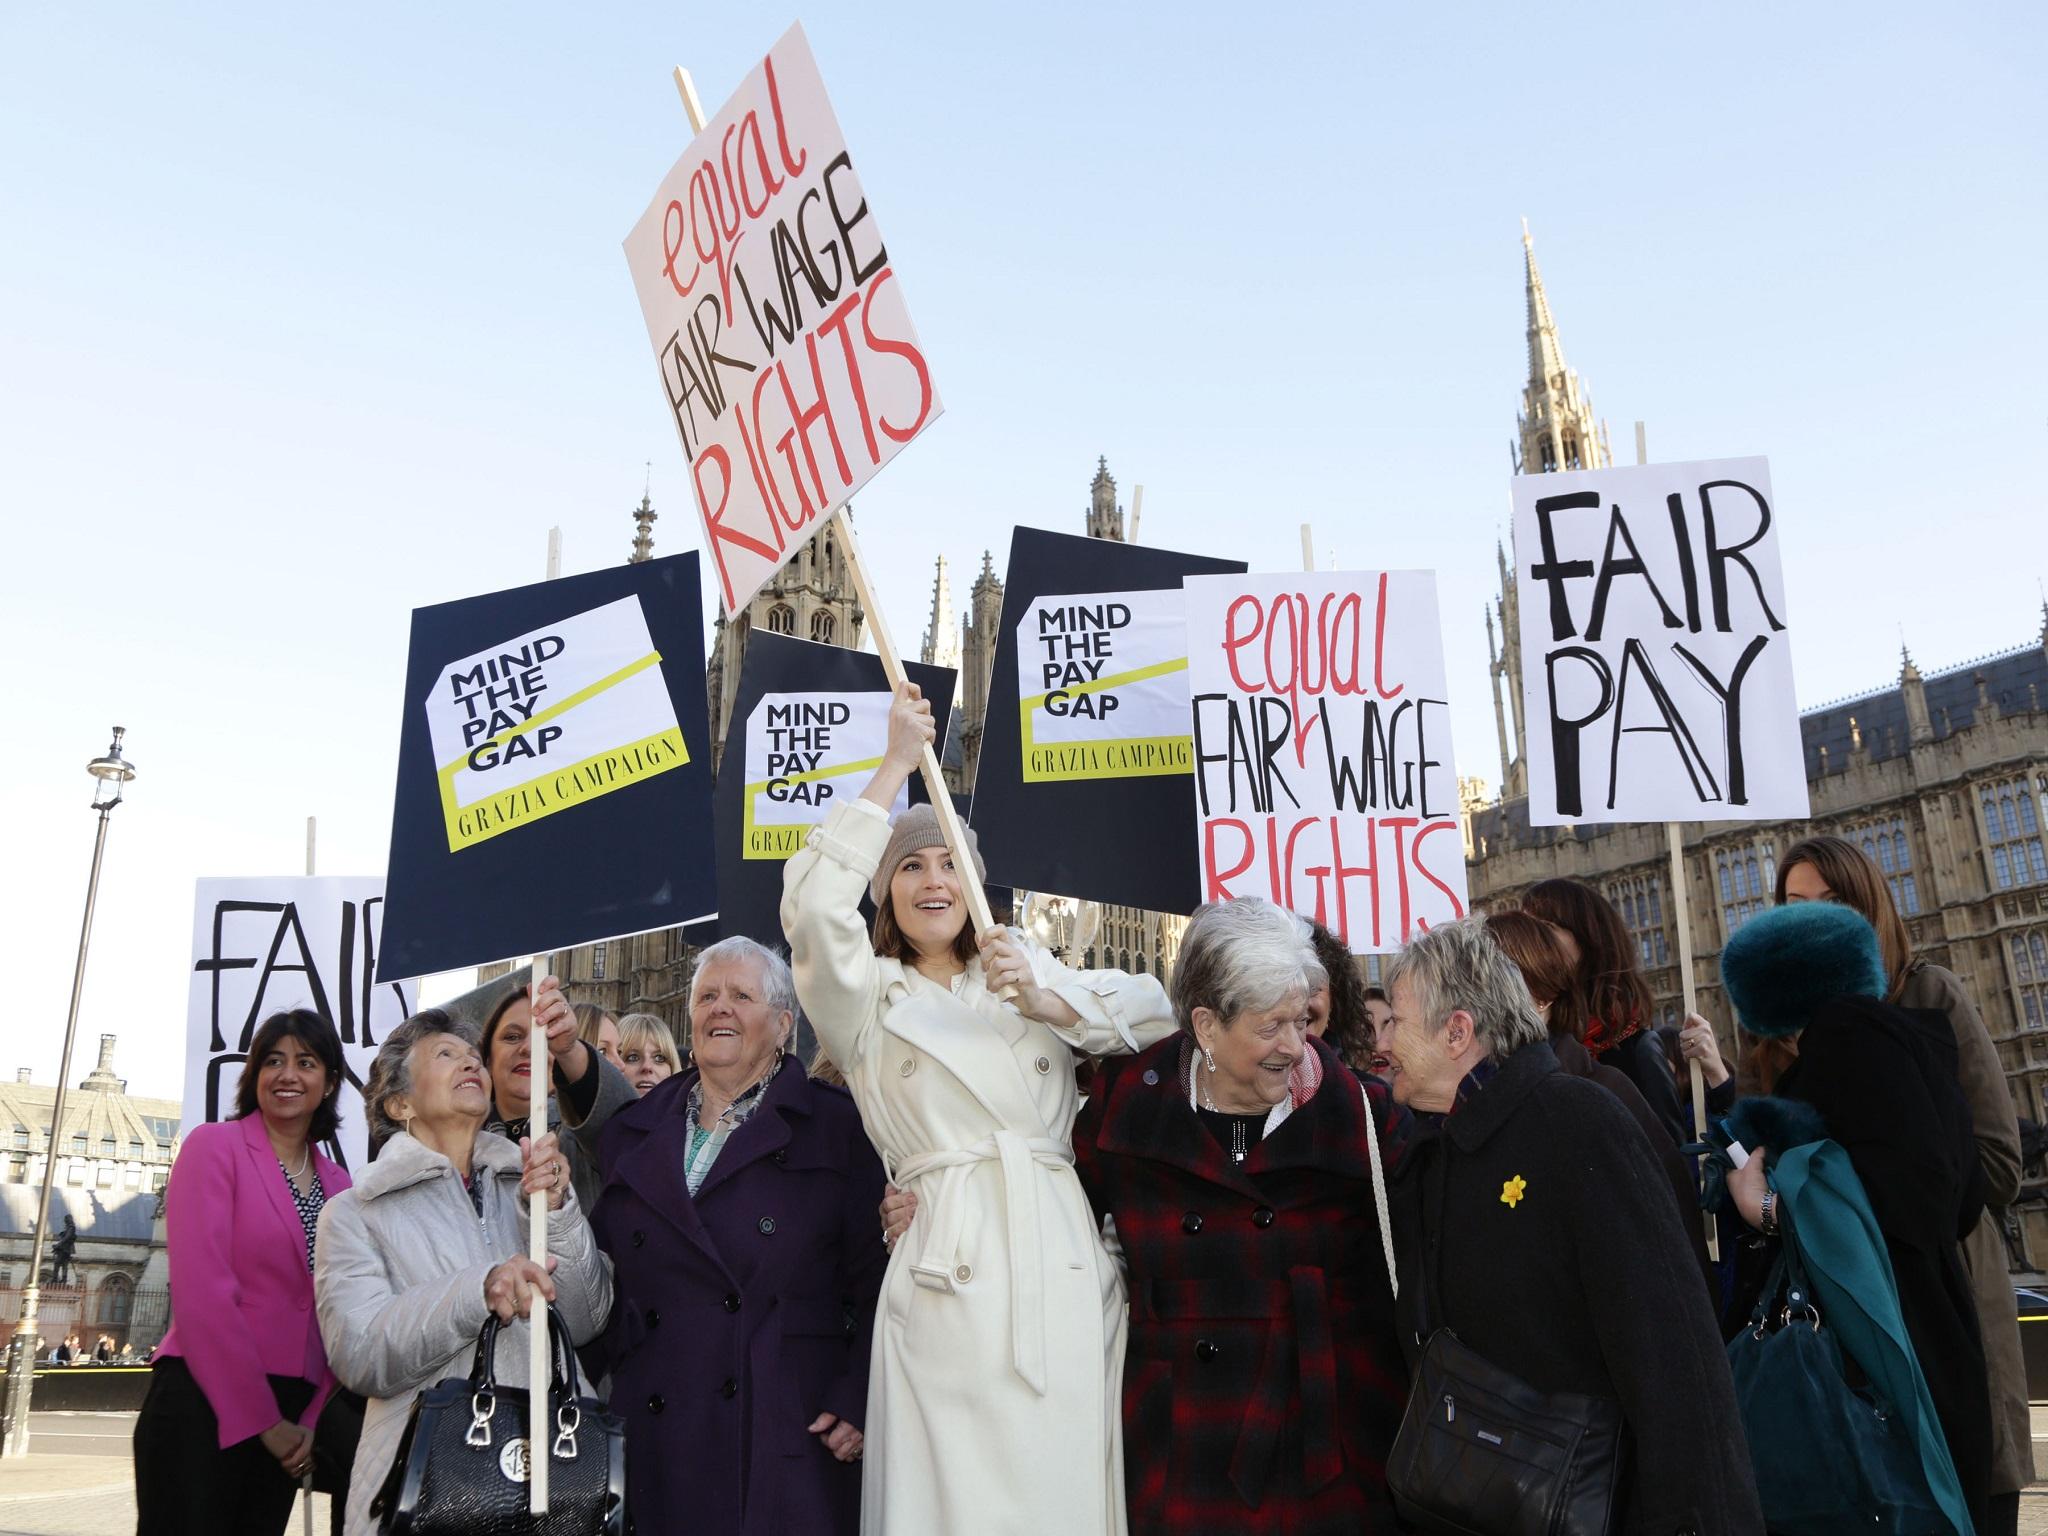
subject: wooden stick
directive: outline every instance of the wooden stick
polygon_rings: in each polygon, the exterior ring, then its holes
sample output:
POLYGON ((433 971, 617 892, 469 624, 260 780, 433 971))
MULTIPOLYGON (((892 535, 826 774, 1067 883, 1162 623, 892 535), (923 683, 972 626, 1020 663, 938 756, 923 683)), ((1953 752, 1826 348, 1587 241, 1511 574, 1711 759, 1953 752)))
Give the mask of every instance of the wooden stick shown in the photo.
POLYGON ((1131 513, 1127 534, 1128 542, 1134 545, 1138 543, 1139 526, 1144 492, 1143 484, 1134 485, 1131 513))
POLYGON ((317 818, 310 816, 306 820, 306 846, 305 873, 308 878, 316 875, 316 840, 317 818))
MULTIPOLYGON (((545 1301, 536 1289, 529 1304, 529 1424, 528 1428, 529 1512, 539 1516, 548 1512, 548 1465, 550 1445, 548 1403, 550 1376, 549 1318, 545 1301)), ((531 1016, 529 1040, 531 1093, 528 1122, 528 1143, 547 1128, 547 1090, 551 1082, 552 1067, 545 1034, 537 1019, 537 990, 550 973, 552 954, 542 953, 531 956, 530 995, 536 1005, 531 1016)), ((529 1197, 528 1256, 544 1269, 547 1261, 548 1199, 544 1194, 529 1197)))
MULTIPOLYGON (((1677 930, 1683 1011, 1688 1018, 1696 1013, 1696 991, 1690 922, 1689 882, 1685 871, 1681 823, 1667 822, 1666 827, 1672 918, 1677 930)), ((1706 1090, 1701 1066, 1697 1060, 1688 1058, 1690 1090, 1695 1139, 1705 1141, 1707 1129, 1706 1090)), ((1717 1223, 1712 1212, 1702 1212, 1709 1258, 1718 1263, 1720 1257, 1717 1223)), ((1646 429, 1642 421, 1635 422, 1636 461, 1639 466, 1647 463, 1646 429)))
POLYGON ((1314 572, 1315 566, 1311 525, 1305 522, 1300 525, 1303 568, 1304 572, 1314 572))

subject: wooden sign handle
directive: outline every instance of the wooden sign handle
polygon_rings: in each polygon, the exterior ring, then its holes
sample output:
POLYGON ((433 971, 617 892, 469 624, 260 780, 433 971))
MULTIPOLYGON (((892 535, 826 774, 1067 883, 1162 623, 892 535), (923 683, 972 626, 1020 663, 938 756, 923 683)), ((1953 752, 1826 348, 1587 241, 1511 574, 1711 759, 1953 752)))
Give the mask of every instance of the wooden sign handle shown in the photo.
MULTIPOLYGON (((1677 931, 1683 1007, 1687 1018, 1697 1012, 1689 902, 1689 886, 1684 865, 1682 837, 1680 823, 1666 823, 1670 882, 1672 889, 1670 906, 1677 931)), ((1701 1066, 1697 1060, 1688 1058, 1691 1100, 1695 1139, 1704 1141, 1707 1129, 1706 1090, 1701 1066)), ((1709 1258, 1717 1262, 1720 1258, 1717 1223, 1713 1212, 1702 1212, 1709 1258)))
MULTIPOLYGON (((549 1316, 545 1299, 535 1290, 529 1308, 528 1409, 529 1513, 542 1516, 548 1512, 548 1461, 551 1442, 548 1398, 550 1378, 549 1316)), ((537 1008, 531 1020, 529 1038, 531 1095, 528 1122, 529 1141, 546 1130, 548 1089, 552 1079, 552 1067, 544 1031, 538 1021, 537 1008)), ((528 1245, 530 1259, 544 1269, 547 1263, 548 1197, 537 1195, 529 1198, 528 1245)), ((551 954, 544 953, 531 956, 529 994, 536 1004, 538 987, 551 974, 551 954)))

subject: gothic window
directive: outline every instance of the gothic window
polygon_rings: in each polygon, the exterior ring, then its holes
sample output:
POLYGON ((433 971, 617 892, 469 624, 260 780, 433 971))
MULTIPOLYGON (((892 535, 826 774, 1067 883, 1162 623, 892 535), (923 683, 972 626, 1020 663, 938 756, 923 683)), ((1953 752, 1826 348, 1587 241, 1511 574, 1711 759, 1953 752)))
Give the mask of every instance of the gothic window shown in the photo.
POLYGON ((98 1297, 98 1325, 104 1328, 126 1327, 130 1320, 133 1302, 133 1285, 128 1276, 117 1273, 107 1276, 100 1286, 98 1297))
POLYGON ((1848 829, 1844 834, 1848 840, 1860 847, 1879 869, 1891 891, 1895 905, 1903 916, 1917 915, 1921 910, 1916 879, 1912 871, 1912 856, 1903 818, 1895 816, 1888 819, 1848 829))
POLYGON ((71 1151, 75 1154, 84 1154, 87 1149, 87 1134, 83 1131, 75 1131, 71 1138, 71 1151))
POLYGON ((2012 934, 2008 941, 2008 954, 2020 1019, 2025 1028, 2034 1029, 2048 1028, 2048 930, 2036 929, 2030 932, 2012 934))
POLYGON ((1087 970, 1096 969, 1095 950, 1092 946, 1085 951, 1082 969, 1087 970))
POLYGON ((1136 955, 1133 970, 1135 974, 1141 975, 1146 974, 1147 968, 1146 956, 1141 949, 1136 955))
POLYGON ((2044 846, 2033 792, 2025 777, 1984 786, 1979 790, 1991 880, 1997 890, 2048 881, 2048 852, 2044 846))
POLYGON ((140 1140, 130 1139, 127 1145, 127 1157, 129 1161, 139 1162, 143 1155, 143 1146, 140 1140))
POLYGON ((1715 854, 1717 879, 1721 900, 1724 936, 1732 936, 1747 921, 1765 909, 1772 898, 1776 876, 1774 843, 1767 840, 1745 847, 1718 849, 1715 854))
POLYGON ((795 611, 786 604, 777 604, 769 610, 766 620, 766 627, 770 632, 793 636, 795 632, 795 611))
POLYGON ((30 1145, 30 1132, 28 1127, 17 1123, 14 1128, 14 1137, 13 1144, 16 1149, 27 1149, 30 1145))
POLYGON ((608 948, 606 944, 601 943, 593 946, 591 954, 591 978, 599 982, 607 978, 608 948))
POLYGON ((1607 894, 1620 913, 1634 943, 1641 963, 1646 967, 1660 967, 1670 964, 1670 941, 1664 926, 1660 878, 1653 876, 1635 876, 1608 886, 1607 894))
POLYGON ((1126 949, 1120 952, 1119 964, 1117 968, 1127 973, 1131 970, 1130 952, 1126 949))
POLYGON ((833 640, 834 626, 833 616, 829 611, 821 610, 813 615, 811 623, 811 640, 830 644, 833 640))

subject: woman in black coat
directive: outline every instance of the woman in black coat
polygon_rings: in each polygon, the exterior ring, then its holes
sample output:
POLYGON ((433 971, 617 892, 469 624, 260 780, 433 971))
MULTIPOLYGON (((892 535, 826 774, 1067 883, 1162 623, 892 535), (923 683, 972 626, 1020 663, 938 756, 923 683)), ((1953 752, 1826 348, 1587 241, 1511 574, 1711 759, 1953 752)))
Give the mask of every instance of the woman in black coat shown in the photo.
MULTIPOLYGON (((1959 1245, 1983 1211, 1982 1177, 1969 1117, 1958 1087, 1954 1036, 1942 1014, 1896 1007, 1880 1000, 1888 985, 1875 930, 1858 912, 1832 903, 1804 903, 1777 909, 1751 920, 1732 937, 1720 960, 1723 978, 1744 1029, 1765 1039, 1763 1089, 1781 1098, 1801 1101, 1819 1113, 1826 1135, 1847 1152, 1885 1238, 1902 1314, 1974 1520, 1985 1531, 1991 1448, 1989 1392, 1976 1312, 1959 1245)), ((1729 1180, 1729 1194, 1746 1221, 1772 1235, 1776 1213, 1763 1210, 1765 1156, 1757 1155, 1729 1180)), ((1762 1277, 1760 1264, 1746 1262, 1730 1316, 1749 1316, 1762 1277)))
POLYGON ((1724 1350, 1668 1185, 1630 1112, 1597 1083, 1562 1072, 1521 974, 1477 919, 1435 927, 1406 946, 1387 971, 1394 1016, 1388 1051, 1394 1096, 1421 1122, 1396 1174, 1395 1227, 1405 1237, 1399 1301, 1402 1344, 1419 1352, 1430 1330, 1449 1327, 1467 1347, 1541 1393, 1582 1393, 1618 1403, 1628 1442, 1616 1526, 1621 1531, 1755 1536, 1763 1527, 1724 1350))

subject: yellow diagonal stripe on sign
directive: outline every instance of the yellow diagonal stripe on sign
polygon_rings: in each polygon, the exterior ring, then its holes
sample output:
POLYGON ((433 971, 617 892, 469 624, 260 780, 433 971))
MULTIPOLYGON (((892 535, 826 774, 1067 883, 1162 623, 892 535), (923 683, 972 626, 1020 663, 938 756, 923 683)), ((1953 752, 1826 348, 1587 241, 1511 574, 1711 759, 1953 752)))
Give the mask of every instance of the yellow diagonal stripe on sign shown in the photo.
POLYGON ((1027 710, 1041 706, 1051 691, 1072 694, 1091 693, 1146 680, 1188 668, 1187 658, 1183 657, 1069 687, 1056 689, 1022 699, 1020 704, 1027 710))
POLYGON ((662 658, 658 651, 649 653, 546 708, 511 729, 466 747, 461 756, 439 768, 438 773, 449 775, 461 767, 473 753, 485 747, 502 743, 536 728, 567 711, 660 662, 662 658))
POLYGON ((749 798, 767 788, 770 783, 787 784, 814 782, 825 778, 878 768, 884 760, 881 756, 820 768, 797 774, 779 775, 767 780, 746 784, 743 791, 749 798))

